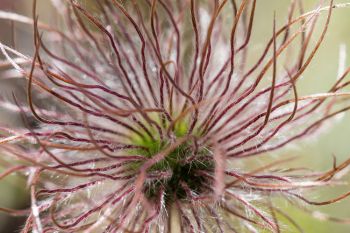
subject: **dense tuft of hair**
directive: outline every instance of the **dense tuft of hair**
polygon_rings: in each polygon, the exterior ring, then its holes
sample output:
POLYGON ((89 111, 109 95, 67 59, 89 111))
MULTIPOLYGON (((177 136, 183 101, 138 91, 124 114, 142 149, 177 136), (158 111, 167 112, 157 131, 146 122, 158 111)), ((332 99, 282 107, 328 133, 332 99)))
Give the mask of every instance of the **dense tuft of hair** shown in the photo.
MULTIPOLYGON (((317 202, 308 199, 303 195, 320 187, 336 184, 339 177, 334 175, 347 168, 350 160, 335 166, 329 171, 318 173, 289 165, 292 158, 280 158, 253 168, 247 161, 247 157, 256 158, 314 134, 326 121, 350 109, 346 99, 349 94, 342 91, 350 82, 345 80, 350 68, 329 88, 329 92, 299 97, 296 84, 311 62, 324 39, 335 6, 331 0, 329 5, 304 13, 301 0, 292 0, 287 21, 283 26, 277 27, 276 19, 267 26, 273 32, 261 54, 251 57, 255 44, 250 40, 254 32, 255 12, 258 8, 256 0, 175 1, 167 0, 122 1, 113 0, 93 1, 93 9, 74 0, 58 0, 54 2, 63 25, 60 29, 39 22, 34 1, 32 19, 12 13, 0 12, 0 17, 34 26, 34 55, 29 57, 1 43, 0 48, 6 58, 5 65, 14 69, 27 80, 28 104, 22 103, 15 95, 13 103, 0 99, 7 107, 19 112, 26 128, 10 128, 2 125, 0 129, 0 148, 5 160, 11 165, 0 178, 16 172, 26 174, 31 193, 31 209, 19 211, 0 209, 14 215, 29 215, 22 232, 171 232, 172 222, 177 222, 181 232, 282 232, 280 216, 300 231, 298 224, 280 208, 276 199, 284 199, 294 205, 300 202, 310 205, 325 205, 340 201, 350 194, 346 193, 329 201, 317 202), (319 35, 314 34, 317 20, 321 14, 328 16, 319 35)), ((348 221, 344 219, 329 218, 338 221, 348 221)))

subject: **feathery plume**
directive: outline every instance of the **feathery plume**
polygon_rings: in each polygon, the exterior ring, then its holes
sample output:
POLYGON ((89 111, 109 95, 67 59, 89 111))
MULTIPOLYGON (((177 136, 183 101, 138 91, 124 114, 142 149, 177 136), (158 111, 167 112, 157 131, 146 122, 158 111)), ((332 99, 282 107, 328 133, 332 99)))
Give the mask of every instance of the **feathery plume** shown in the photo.
MULTIPOLYGON (((337 164, 329 171, 316 173, 307 169, 291 167, 289 163, 293 158, 274 158, 272 162, 256 167, 249 164, 247 157, 255 159, 315 134, 325 122, 350 109, 347 100, 350 94, 342 90, 350 84, 346 77, 350 70, 345 68, 328 92, 300 97, 296 84, 310 64, 324 40, 334 8, 347 5, 335 5, 332 1, 326 6, 304 13, 301 0, 292 0, 287 22, 281 26, 275 20, 265 27, 272 29, 272 34, 261 54, 257 54, 254 63, 250 58, 254 44, 251 39, 254 30, 255 12, 258 8, 256 0, 175 1, 165 0, 124 1, 112 0, 94 1, 95 11, 75 0, 53 1, 64 26, 58 29, 39 21, 36 10, 36 0, 33 5, 33 19, 0 10, 0 18, 34 26, 34 56, 27 56, 3 44, 0 48, 6 60, 1 62, 2 67, 14 70, 27 80, 28 103, 23 103, 14 94, 12 102, 0 99, 4 106, 20 114, 26 127, 16 128, 0 125, 0 146, 3 157, 11 166, 0 175, 1 179, 15 172, 27 176, 31 199, 31 208, 19 211, 0 208, 9 214, 29 216, 22 232, 171 232, 175 223, 182 232, 279 232, 284 231, 280 218, 286 219, 290 225, 300 229, 299 225, 281 209, 275 200, 284 199, 292 204, 325 205, 340 201, 348 196, 350 192, 330 200, 318 202, 309 199, 303 194, 341 182, 338 174, 346 169, 350 160, 337 164), (322 14, 327 16, 319 36, 314 33, 318 18, 322 14)), ((321 218, 345 222, 349 220, 312 214, 321 218)))

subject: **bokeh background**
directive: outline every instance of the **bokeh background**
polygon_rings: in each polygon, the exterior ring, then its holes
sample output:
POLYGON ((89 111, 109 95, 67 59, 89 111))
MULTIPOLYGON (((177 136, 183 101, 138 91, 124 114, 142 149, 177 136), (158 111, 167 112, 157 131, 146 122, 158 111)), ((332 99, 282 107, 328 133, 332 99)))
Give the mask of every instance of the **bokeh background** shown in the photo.
MULTIPOLYGON (((348 58, 346 64, 350 65, 350 8, 335 9, 328 33, 324 42, 308 70, 304 73, 304 77, 298 85, 300 95, 318 92, 325 92, 337 77, 340 47, 346 48, 346 54, 348 58)), ((294 163, 320 170, 325 170, 331 168, 333 160, 332 155, 336 156, 339 163, 350 157, 350 114, 348 113, 337 120, 329 123, 324 131, 311 139, 302 142, 298 141, 296 146, 275 152, 279 156, 286 156, 297 155, 301 157, 294 163)), ((286 19, 290 0, 257 0, 257 11, 255 24, 253 32, 253 42, 252 53, 261 51, 272 31, 273 13, 277 13, 277 24, 282 25, 286 19)), ((29 205, 29 199, 24 178, 19 176, 12 176, 0 181, 0 206, 12 208, 23 208, 29 205)), ((32 36, 30 27, 0 19, 0 41, 19 50, 28 54, 32 54, 32 36)), ((307 232, 314 233, 350 233, 350 225, 345 225, 316 220, 305 214, 296 208, 292 208, 286 203, 281 203, 285 208, 307 232)), ((21 14, 30 16, 32 0, 0 0, 0 11, 11 11, 21 14)), ((337 217, 350 218, 350 198, 328 207, 318 207, 318 210, 337 217)), ((7 233, 18 232, 23 223, 23 218, 12 218, 0 213, 0 233, 7 233)), ((12 91, 19 93, 23 92, 24 83, 20 80, 4 80, 1 76, 1 67, 0 70, 0 96, 10 96, 12 91)), ((49 0, 38 0, 38 12, 41 20, 49 24, 55 24, 57 19, 49 0)), ((334 187, 330 190, 322 191, 313 197, 316 199, 326 200, 344 192, 350 190, 350 185, 334 187)), ((0 105, 0 122, 16 126, 20 124, 19 118, 16 114, 3 110, 0 105)), ((302 0, 306 11, 313 9, 320 2, 317 0, 302 0)), ((316 31, 320 31, 324 22, 321 17, 316 31)), ((350 0, 336 0, 335 3, 341 3, 350 2, 350 0)), ((350 175, 344 177, 350 184, 350 175)), ((288 232, 296 232, 292 227, 288 232)), ((313 44, 318 39, 314 37, 313 44)), ((2 165, 0 153, 0 167, 2 165)))

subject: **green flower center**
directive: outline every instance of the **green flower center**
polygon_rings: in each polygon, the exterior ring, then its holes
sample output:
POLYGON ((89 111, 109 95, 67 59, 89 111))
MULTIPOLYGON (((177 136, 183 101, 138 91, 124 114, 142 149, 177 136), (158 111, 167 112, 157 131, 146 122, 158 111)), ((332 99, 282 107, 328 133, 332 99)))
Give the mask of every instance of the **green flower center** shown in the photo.
MULTIPOLYGON (((209 191, 207 187, 209 181, 207 176, 203 175, 203 173, 212 174, 214 170, 214 162, 210 154, 210 149, 203 147, 199 147, 195 145, 194 140, 187 140, 168 154, 160 161, 152 165, 147 172, 148 176, 144 185, 143 191, 145 196, 150 200, 157 200, 160 196, 161 191, 163 191, 166 205, 170 204, 176 199, 184 201, 185 200, 193 199, 193 196, 209 191)), ((144 133, 143 137, 139 136, 132 137, 132 143, 135 145, 141 146, 146 149, 139 149, 131 151, 133 155, 142 155, 148 158, 151 158, 165 149, 171 144, 169 140, 152 139, 151 137, 144 133)), ((187 131, 187 125, 180 123, 174 126, 173 134, 179 139, 186 136, 187 131)), ((134 171, 142 167, 142 162, 136 162, 130 165, 134 171)))

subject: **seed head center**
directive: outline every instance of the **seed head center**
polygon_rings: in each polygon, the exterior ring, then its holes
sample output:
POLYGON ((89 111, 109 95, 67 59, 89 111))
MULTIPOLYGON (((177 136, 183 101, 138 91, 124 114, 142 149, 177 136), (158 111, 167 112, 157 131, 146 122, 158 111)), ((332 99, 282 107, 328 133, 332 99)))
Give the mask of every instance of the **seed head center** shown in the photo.
MULTIPOLYGON (((207 187, 210 175, 214 172, 214 163, 210 154, 210 149, 203 146, 199 146, 192 140, 187 140, 183 143, 175 148, 162 159, 150 167, 147 172, 147 177, 143 189, 144 194, 149 200, 154 201, 161 197, 161 194, 164 194, 166 205, 170 204, 176 199, 184 201, 187 199, 193 199, 193 196, 209 191, 207 187)), ((146 137, 139 138, 134 143, 143 147, 144 149, 135 151, 140 155, 151 158, 164 150, 171 145, 170 140, 155 140, 145 136, 146 137)), ((133 164, 134 168, 142 166, 142 163, 133 164)), ((178 139, 184 136, 177 133, 177 137, 178 139)))

